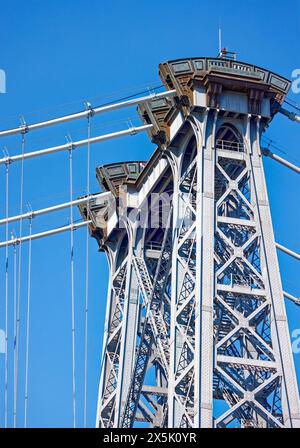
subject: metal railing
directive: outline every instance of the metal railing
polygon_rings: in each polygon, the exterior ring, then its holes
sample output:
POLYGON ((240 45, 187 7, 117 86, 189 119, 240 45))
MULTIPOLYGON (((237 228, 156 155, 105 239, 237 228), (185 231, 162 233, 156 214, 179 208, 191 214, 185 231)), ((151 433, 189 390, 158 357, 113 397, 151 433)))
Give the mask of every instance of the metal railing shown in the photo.
POLYGON ((162 243, 154 241, 151 241, 146 243, 146 249, 149 250, 153 250, 160 251, 162 247, 162 243))
POLYGON ((230 141, 219 139, 217 139, 216 144, 216 148, 223 151, 228 151, 245 152, 245 147, 243 143, 236 141, 230 141))

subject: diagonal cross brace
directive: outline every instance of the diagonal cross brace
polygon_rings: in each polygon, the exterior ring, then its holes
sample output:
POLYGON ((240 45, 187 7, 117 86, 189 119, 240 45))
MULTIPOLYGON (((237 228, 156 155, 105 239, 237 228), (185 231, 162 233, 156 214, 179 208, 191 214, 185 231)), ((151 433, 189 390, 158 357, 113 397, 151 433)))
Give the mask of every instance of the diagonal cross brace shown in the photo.
POLYGON ((141 278, 139 270, 137 268, 137 274, 142 292, 151 297, 143 298, 148 300, 147 311, 139 346, 137 352, 136 360, 127 399, 125 404, 121 427, 132 427, 136 414, 149 359, 151 354, 152 346, 156 336, 161 357, 165 374, 168 370, 168 362, 167 358, 168 348, 167 334, 159 329, 165 329, 165 325, 160 312, 160 305, 164 294, 171 262, 171 251, 172 247, 171 226, 172 209, 171 208, 162 245, 161 256, 158 263, 152 289, 151 291, 148 281, 146 285, 145 279, 141 278))

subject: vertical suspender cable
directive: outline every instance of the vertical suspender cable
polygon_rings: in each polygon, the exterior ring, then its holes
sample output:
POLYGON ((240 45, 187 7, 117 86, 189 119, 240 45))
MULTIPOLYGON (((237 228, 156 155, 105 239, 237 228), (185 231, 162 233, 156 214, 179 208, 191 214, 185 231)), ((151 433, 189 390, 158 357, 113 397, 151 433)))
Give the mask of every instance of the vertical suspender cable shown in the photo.
POLYGON ((32 243, 31 237, 32 235, 32 218, 31 216, 29 226, 29 236, 28 259, 28 274, 27 307, 27 312, 26 335, 26 350, 25 373, 25 396, 24 419, 24 427, 27 428, 27 420, 28 398, 28 378, 29 362, 28 364, 29 358, 29 349, 30 327, 30 310, 31 288, 31 265, 32 243))
MULTIPOLYGON (((20 313, 21 291, 21 285, 22 263, 22 235, 23 221, 22 217, 23 211, 24 180, 24 157, 22 157, 21 166, 21 172, 20 195, 20 213, 19 234, 20 242, 19 249, 18 272, 18 284, 17 307, 17 312, 16 335, 16 353, 15 376, 16 381, 15 390, 16 395, 14 401, 15 408, 14 409, 14 428, 17 424, 17 407, 18 385, 18 364, 19 352, 20 330, 20 313)), ((25 148, 25 129, 22 133, 22 156, 24 156, 25 148)))
MULTIPOLYGON (((89 232, 89 228, 87 225, 86 230, 86 274, 85 283, 86 281, 85 290, 85 343, 84 366, 84 428, 86 428, 87 422, 87 391, 88 359, 88 313, 89 291, 89 243, 90 239, 89 232)), ((87 195, 90 196, 90 147, 91 127, 91 123, 90 119, 92 114, 89 114, 88 119, 88 134, 87 157, 87 195)), ((90 203, 88 200, 87 205, 87 218, 89 218, 90 203)))
MULTIPOLYGON (((76 369, 75 360, 75 314, 74 291, 74 229, 71 228, 70 233, 70 240, 71 256, 70 260, 71 282, 71 296, 72 318, 72 377, 73 399, 73 427, 76 428, 76 394, 75 367, 76 369)), ((69 152, 69 160, 70 182, 70 202, 74 201, 73 200, 73 162, 72 153, 73 149, 74 148, 70 147, 69 152)), ((70 209, 70 225, 73 226, 73 208, 71 204, 70 209)))
POLYGON ((15 427, 16 419, 16 382, 17 384, 16 377, 16 349, 17 327, 17 247, 15 243, 14 245, 14 270, 14 279, 13 283, 14 293, 14 390, 13 415, 13 419, 14 425, 15 427))
MULTIPOLYGON (((4 425, 7 429, 8 419, 8 330, 8 304, 9 282, 9 273, 8 269, 9 263, 9 252, 8 243, 9 225, 7 220, 6 225, 6 242, 7 240, 6 249, 6 272, 5 276, 6 280, 5 279, 6 284, 5 289, 5 421, 4 425)), ((8 219, 9 209, 9 165, 7 162, 6 167, 6 219, 8 219)))

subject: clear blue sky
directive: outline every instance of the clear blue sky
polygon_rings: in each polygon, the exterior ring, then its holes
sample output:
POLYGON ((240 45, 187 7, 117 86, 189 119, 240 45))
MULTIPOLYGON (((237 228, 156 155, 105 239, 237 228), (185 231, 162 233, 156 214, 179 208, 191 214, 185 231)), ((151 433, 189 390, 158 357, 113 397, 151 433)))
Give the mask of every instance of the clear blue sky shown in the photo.
MULTIPOLYGON (((238 52, 239 60, 257 64, 289 77, 295 68, 300 68, 299 40, 300 24, 300 6, 297 0, 207 1, 110 1, 22 1, 2 2, 0 21, 0 66, 7 74, 7 94, 0 94, 0 129, 19 125, 18 117, 22 113, 27 123, 82 109, 83 101, 89 99, 94 106, 158 83, 157 65, 160 61, 189 56, 215 56, 218 50, 218 25, 223 29, 223 44, 238 52)), ((72 426, 71 337, 71 308, 69 260, 69 235, 61 235, 33 243, 32 284, 32 300, 29 385, 29 426, 72 426)), ((88 425, 94 427, 106 296, 107 270, 105 256, 97 252, 97 244, 91 241, 88 425)), ((266 161, 266 171, 277 240, 299 252, 299 177, 271 161, 266 161)), ((66 153, 28 162, 25 166, 25 202, 29 201, 34 209, 68 200, 68 158, 66 153)), ((85 231, 77 231, 75 235, 77 384, 78 426, 83 425, 83 386, 85 231)), ((154 148, 145 136, 137 136, 92 147, 92 192, 99 191, 94 174, 97 165, 128 159, 147 159, 154 148)), ((64 143, 64 136, 70 132, 74 139, 86 137, 86 122, 81 122, 27 135, 27 151, 64 143)), ((287 152, 286 157, 299 163, 299 126, 277 116, 267 133, 287 152)), ((24 247, 21 305, 21 336, 18 426, 23 426, 24 410, 24 354, 27 247, 24 247)), ((300 265, 286 256, 280 256, 284 287, 295 295, 300 295, 300 265)), ((136 116, 134 108, 93 120, 93 135, 116 129, 123 129, 126 124, 117 121, 136 116)), ((74 152, 74 192, 76 196, 86 192, 86 150, 74 152)), ((68 223, 68 211, 34 220, 32 229, 36 232, 68 223)), ((19 213, 19 168, 13 165, 11 172, 10 214, 19 213)), ((3 250, 0 254, 0 329, 4 327, 4 286, 5 260, 3 250)), ((287 304, 291 329, 300 328, 300 310, 291 304, 287 304)), ((0 424, 3 425, 3 389, 4 355, 0 353, 0 424)), ((11 138, 1 142, 1 148, 6 145, 11 155, 20 153, 20 138, 11 138)), ((5 214, 4 167, 0 171, 0 217, 5 214)), ((12 333, 12 260, 10 256, 10 337, 12 333)), ((12 425, 12 384, 10 380, 9 395, 9 424, 12 425)), ((12 379, 12 338, 10 338, 10 379, 12 379)), ((294 359, 300 379, 300 353, 294 359)), ((300 104, 300 95, 289 95, 300 104)), ((0 241, 5 239, 3 227, 0 231, 0 241)), ((24 235, 28 232, 27 222, 24 226, 24 235)))

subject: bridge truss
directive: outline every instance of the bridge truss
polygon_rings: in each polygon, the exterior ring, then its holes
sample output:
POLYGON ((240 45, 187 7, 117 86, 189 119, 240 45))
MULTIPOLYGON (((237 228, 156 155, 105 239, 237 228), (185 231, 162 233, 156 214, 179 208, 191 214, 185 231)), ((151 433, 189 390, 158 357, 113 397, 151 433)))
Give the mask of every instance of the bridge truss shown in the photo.
MULTIPOLYGON (((282 99, 265 84, 265 91, 255 90, 252 79, 246 89, 233 79, 237 69, 226 61, 212 78, 213 64, 200 81, 196 67, 192 76, 190 67, 200 61, 186 60, 160 65, 160 75, 168 87, 177 89, 178 99, 170 106, 162 102, 138 108, 144 123, 152 123, 151 139, 158 142, 159 148, 134 186, 120 183, 118 195, 125 203, 127 212, 136 210, 133 220, 129 213, 125 216, 127 245, 124 275, 128 280, 124 308, 118 323, 118 343, 105 345, 103 355, 104 365, 100 381, 97 423, 102 427, 131 427, 140 422, 155 427, 191 428, 196 427, 298 427, 300 423, 299 397, 288 328, 272 223, 262 161, 261 135, 282 99), (163 213, 167 207, 170 217, 157 229, 151 225, 151 218, 158 213, 163 223, 163 213), (231 89, 239 91, 239 101, 225 90, 228 71, 231 75, 231 89), (163 203, 159 209, 152 199, 157 194, 163 198, 169 194, 169 204, 163 203), (145 204, 149 204, 146 225, 140 218, 145 204), (113 386, 107 369, 115 369, 113 386), (113 368, 112 359, 119 360, 113 368), (268 97, 268 112, 265 101, 268 97)), ((117 225, 103 243, 105 250, 125 238, 117 225)), ((108 309, 106 334, 109 341, 116 334, 115 313, 108 309)), ((120 254, 116 249, 112 258, 115 265, 120 254)))
MULTIPOLYGON (((196 58, 160 64, 160 76, 167 91, 92 109, 90 105, 86 111, 48 121, 0 132, 0 138, 20 134, 24 144, 26 132, 83 118, 137 105, 142 124, 122 131, 77 141, 40 150, 12 156, 6 155, 0 161, 6 168, 7 178, 10 164, 46 155, 68 151, 71 165, 73 150, 115 138, 147 131, 157 148, 148 162, 126 162, 97 168, 97 178, 104 192, 93 194, 74 200, 71 187, 70 202, 51 207, 19 214, 1 219, 0 225, 6 225, 6 241, 0 242, 0 248, 9 249, 37 239, 85 227, 97 240, 100 250, 106 253, 110 269, 99 390, 96 426, 104 428, 118 427, 129 428, 138 425, 160 428, 251 427, 300 427, 300 403, 284 300, 284 296, 299 305, 299 300, 282 289, 276 250, 281 250, 299 260, 300 255, 275 242, 263 164, 263 156, 271 158, 298 173, 300 169, 261 144, 262 134, 278 111, 298 122, 298 116, 281 107, 290 86, 288 80, 259 67, 222 58, 196 58), (83 222, 72 222, 65 226, 35 234, 31 232, 32 218, 75 206, 79 207, 83 222), (8 239, 8 224, 30 220, 30 235, 8 239)), ((73 420, 76 427, 75 356, 73 362, 73 420)), ((14 423, 16 427, 17 388, 14 392, 14 423)), ((14 384, 18 383, 17 365, 14 365, 14 384)), ((7 426, 7 367, 6 363, 6 422, 7 426)), ((13 350, 17 360, 18 343, 13 350)))

